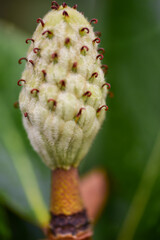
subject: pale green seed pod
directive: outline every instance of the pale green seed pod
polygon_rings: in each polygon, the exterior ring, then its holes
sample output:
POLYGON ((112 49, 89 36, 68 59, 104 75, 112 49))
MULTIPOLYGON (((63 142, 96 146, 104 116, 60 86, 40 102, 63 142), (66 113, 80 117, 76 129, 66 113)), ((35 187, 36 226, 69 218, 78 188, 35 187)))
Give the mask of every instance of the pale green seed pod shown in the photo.
POLYGON ((19 62, 23 59, 27 61, 25 69, 22 75, 22 79, 18 80, 18 85, 23 85, 19 98, 20 109, 23 114, 23 122, 32 146, 42 158, 46 165, 52 169, 59 168, 69 169, 71 167, 77 167, 88 151, 92 142, 101 126, 105 116, 105 112, 108 108, 105 104, 105 100, 109 84, 105 83, 104 74, 101 63, 102 56, 97 50, 100 39, 96 36, 91 25, 82 14, 75 9, 67 6, 62 6, 58 7, 54 6, 52 10, 43 19, 38 19, 39 24, 31 39, 27 39, 32 41, 26 58, 22 58, 19 62))

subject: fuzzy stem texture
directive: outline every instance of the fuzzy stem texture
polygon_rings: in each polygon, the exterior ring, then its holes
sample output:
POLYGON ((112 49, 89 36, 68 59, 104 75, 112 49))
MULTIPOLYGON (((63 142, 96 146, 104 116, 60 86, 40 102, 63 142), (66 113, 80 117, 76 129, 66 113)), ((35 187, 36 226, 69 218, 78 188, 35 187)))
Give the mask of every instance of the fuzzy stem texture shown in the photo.
POLYGON ((51 207, 51 212, 55 214, 55 215, 62 214, 69 215, 82 211, 84 208, 80 194, 79 183, 79 179, 78 172, 77 168, 72 168, 69 170, 57 169, 53 171, 52 172, 52 178, 51 207))
POLYGON ((51 203, 51 208, 50 206, 51 217, 48 237, 52 240, 56 239, 71 239, 80 240, 91 239, 92 233, 91 226, 85 209, 82 200, 80 192, 79 179, 78 172, 77 168, 71 168, 70 170, 58 169, 52 171, 52 180, 51 203))

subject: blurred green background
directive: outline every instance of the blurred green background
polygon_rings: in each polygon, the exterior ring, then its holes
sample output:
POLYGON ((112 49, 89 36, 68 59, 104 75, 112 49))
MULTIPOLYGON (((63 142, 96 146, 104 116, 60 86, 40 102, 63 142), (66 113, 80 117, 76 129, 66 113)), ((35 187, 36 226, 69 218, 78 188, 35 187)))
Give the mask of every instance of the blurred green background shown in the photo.
MULTIPOLYGON (((96 31, 102 31, 101 46, 105 48, 106 52, 103 63, 110 65, 106 80, 111 83, 114 97, 106 99, 109 109, 105 122, 90 151, 80 166, 81 174, 94 167, 103 167, 107 171, 110 181, 110 191, 108 203, 102 215, 95 228, 94 240, 144 240, 160 240, 160 0, 154 0, 87 0, 75 1, 67 0, 68 5, 78 4, 78 10, 83 12, 88 19, 98 18, 99 22, 95 27, 96 31)), ((22 125, 20 112, 12 106, 17 99, 20 89, 16 84, 25 65, 18 65, 18 59, 25 55, 28 47, 25 43, 25 39, 31 36, 37 24, 36 19, 44 16, 50 8, 51 1, 37 0, 15 0, 1 1, 0 14, 1 21, 0 26, 0 240, 32 240, 45 238, 38 225, 47 219, 46 212, 49 202, 50 174, 30 145, 22 125)))

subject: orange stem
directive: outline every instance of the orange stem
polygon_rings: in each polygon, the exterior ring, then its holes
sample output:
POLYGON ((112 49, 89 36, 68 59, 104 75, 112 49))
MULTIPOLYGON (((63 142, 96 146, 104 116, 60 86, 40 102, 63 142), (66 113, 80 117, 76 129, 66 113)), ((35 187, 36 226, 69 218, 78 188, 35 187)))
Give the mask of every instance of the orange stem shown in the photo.
POLYGON ((52 180, 51 201, 51 212, 57 215, 60 214, 70 215, 81 211, 84 209, 84 205, 83 205, 80 193, 79 179, 78 172, 77 168, 72 168, 68 170, 58 169, 57 169, 52 172, 52 180))
POLYGON ((52 181, 51 200, 51 204, 50 208, 51 216, 50 225, 47 233, 49 240, 86 240, 91 239, 92 233, 91 226, 85 209, 82 200, 80 192, 80 184, 78 172, 77 168, 72 167, 68 170, 61 169, 57 169, 52 171, 52 181))

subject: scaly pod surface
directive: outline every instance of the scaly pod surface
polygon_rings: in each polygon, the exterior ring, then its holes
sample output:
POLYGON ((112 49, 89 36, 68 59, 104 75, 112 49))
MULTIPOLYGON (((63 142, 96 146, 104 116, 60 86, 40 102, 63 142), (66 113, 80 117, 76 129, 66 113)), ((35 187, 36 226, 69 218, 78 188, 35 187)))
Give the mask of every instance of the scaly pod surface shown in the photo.
POLYGON ((29 138, 33 147, 41 157, 47 166, 52 169, 59 168, 68 169, 71 167, 77 167, 88 151, 92 142, 101 126, 105 117, 105 112, 108 108, 105 104, 105 100, 107 93, 107 89, 111 86, 104 80, 104 67, 106 70, 106 65, 101 65, 101 60, 103 59, 102 48, 98 50, 98 44, 100 40, 95 34, 91 25, 92 22, 96 23, 95 18, 90 22, 79 12, 74 8, 63 6, 55 7, 42 19, 37 20, 38 24, 37 28, 32 38, 26 40, 26 44, 30 42, 28 53, 26 58, 20 58, 19 63, 26 60, 26 66, 21 79, 17 82, 22 88, 19 98, 19 103, 21 111, 23 115, 23 122, 29 138))

